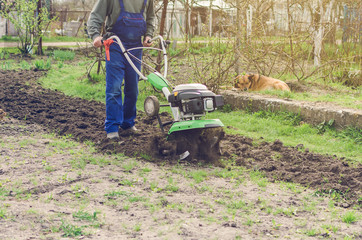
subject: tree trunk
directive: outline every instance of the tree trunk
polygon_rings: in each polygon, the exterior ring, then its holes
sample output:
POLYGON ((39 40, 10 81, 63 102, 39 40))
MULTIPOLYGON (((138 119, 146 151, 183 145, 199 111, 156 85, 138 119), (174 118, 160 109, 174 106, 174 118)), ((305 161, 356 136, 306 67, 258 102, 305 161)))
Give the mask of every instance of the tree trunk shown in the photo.
POLYGON ((39 32, 43 29, 40 29, 41 21, 40 14, 42 7, 42 1, 40 0, 38 0, 37 6, 38 22, 38 27, 37 32, 38 30, 38 36, 40 33, 40 36, 38 42, 37 55, 43 55, 42 44, 42 39, 41 34, 43 33, 39 32))
POLYGON ((166 16, 167 12, 168 0, 163 0, 163 7, 161 16, 160 27, 160 33, 158 33, 162 36, 164 35, 164 31, 165 25, 166 16))
POLYGON ((319 17, 319 22, 316 26, 314 32, 314 66, 320 66, 321 62, 321 53, 323 45, 323 38, 325 30, 325 23, 327 23, 330 18, 332 12, 332 8, 335 0, 331 0, 326 7, 326 10, 324 11, 323 1, 319 0, 318 5, 319 3, 319 13, 320 19, 319 17))
POLYGON ((237 0, 236 1, 237 12, 236 15, 236 30, 235 49, 236 47, 235 56, 235 69, 236 75, 239 75, 241 72, 241 67, 240 59, 241 51, 240 53, 241 48, 242 30, 242 25, 241 21, 242 21, 241 15, 242 17, 241 8, 241 1, 237 0))
POLYGON ((210 0, 209 13, 209 37, 212 37, 212 30, 213 26, 212 21, 213 16, 212 11, 212 0, 210 0))
POLYGON ((291 1, 287 0, 287 5, 288 29, 288 33, 290 48, 290 53, 291 65, 292 71, 294 74, 295 70, 294 57, 293 35, 292 22, 292 18, 290 10, 291 6, 290 2, 291 1))
MULTIPOLYGON (((162 37, 164 34, 165 22, 166 18, 168 2, 168 0, 163 0, 163 7, 161 16, 160 27, 160 31, 159 33, 162 37)), ((156 69, 159 73, 160 72, 162 59, 161 52, 159 52, 157 59, 157 64, 156 69)))
POLYGON ((247 28, 246 35, 247 40, 248 42, 252 33, 252 27, 253 13, 253 9, 251 4, 249 4, 249 10, 246 10, 246 18, 247 22, 246 25, 247 28))
POLYGON ((185 3, 185 11, 186 9, 185 18, 185 42, 188 43, 189 41, 189 31, 190 33, 189 26, 189 10, 190 12, 189 5, 190 7, 189 2, 189 0, 186 0, 185 3))

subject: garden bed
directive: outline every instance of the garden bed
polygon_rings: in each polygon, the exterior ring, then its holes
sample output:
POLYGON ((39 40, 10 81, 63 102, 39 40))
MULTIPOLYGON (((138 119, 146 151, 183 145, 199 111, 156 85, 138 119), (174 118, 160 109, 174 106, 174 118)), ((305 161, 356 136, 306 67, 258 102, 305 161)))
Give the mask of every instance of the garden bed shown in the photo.
MULTIPOLYGON (((144 113, 139 112, 136 124, 140 131, 137 135, 122 135, 120 142, 114 142, 106 139, 104 130, 105 104, 67 96, 60 92, 44 89, 37 83, 37 79, 44 74, 43 72, 25 71, 1 71, 0 75, 2 92, 0 94, 0 107, 11 117, 31 123, 37 123, 61 135, 69 135, 80 141, 90 141, 95 143, 98 150, 104 152, 124 153, 128 156, 151 156, 154 161, 176 163, 179 159, 168 156, 160 156, 158 147, 165 147, 156 144, 164 137, 159 129, 157 119, 150 119, 144 113)), ((362 186, 361 165, 353 166, 335 156, 312 153, 305 149, 302 143, 294 147, 287 147, 279 140, 270 143, 258 141, 238 135, 226 135, 221 144, 221 158, 227 159, 233 158, 236 165, 257 169, 265 172, 268 177, 273 180, 290 181, 319 189, 326 192, 331 189, 347 194, 346 198, 356 203, 361 193, 362 186)), ((165 120, 172 118, 165 112, 161 117, 165 120)), ((208 159, 198 159, 199 162, 208 162, 208 159)))

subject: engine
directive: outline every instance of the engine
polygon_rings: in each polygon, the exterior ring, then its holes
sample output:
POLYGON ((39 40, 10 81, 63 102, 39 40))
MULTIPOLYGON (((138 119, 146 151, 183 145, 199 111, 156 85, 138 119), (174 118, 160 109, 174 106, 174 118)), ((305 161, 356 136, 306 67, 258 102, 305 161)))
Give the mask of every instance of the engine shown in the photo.
POLYGON ((180 116, 182 120, 194 120, 199 119, 207 113, 205 112, 211 112, 224 105, 223 97, 221 95, 217 95, 211 91, 207 89, 206 85, 198 84, 183 84, 176 86, 172 93, 168 97, 168 101, 171 105, 171 107, 177 107, 180 112, 180 116))

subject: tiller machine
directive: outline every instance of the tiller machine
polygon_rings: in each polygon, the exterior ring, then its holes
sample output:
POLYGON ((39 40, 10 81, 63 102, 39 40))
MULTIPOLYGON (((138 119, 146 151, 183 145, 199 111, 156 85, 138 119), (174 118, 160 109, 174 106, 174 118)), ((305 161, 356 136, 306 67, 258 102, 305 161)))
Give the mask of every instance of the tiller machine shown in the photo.
MULTIPOLYGON (((155 90, 162 92, 168 102, 166 105, 161 105, 156 96, 150 96, 145 99, 144 104, 144 110, 147 116, 152 117, 157 117, 162 132, 165 132, 164 127, 171 124, 166 137, 168 142, 171 142, 174 146, 174 153, 178 155, 180 159, 191 158, 207 158, 219 153, 219 141, 224 137, 223 124, 219 119, 205 119, 206 112, 212 112, 224 105, 223 97, 212 92, 205 85, 197 83, 187 84, 181 84, 173 87, 166 78, 167 72, 167 56, 166 47, 168 43, 160 35, 149 41, 160 40, 160 48, 148 47, 141 47, 126 49, 118 37, 108 32, 103 38, 103 42, 106 47, 106 55, 107 49, 111 43, 115 42, 119 45, 127 60, 140 77, 140 79, 148 81, 153 86, 155 90), (164 57, 164 73, 162 74, 131 54, 131 51, 140 48, 161 51, 164 57), (159 113, 160 107, 171 107, 171 111, 173 116, 173 121, 162 123, 159 113), (135 59, 140 62, 145 67, 154 71, 146 76, 138 70, 131 60, 131 58, 135 59)), ((170 152, 167 150, 160 150, 160 154, 164 155, 170 152)))

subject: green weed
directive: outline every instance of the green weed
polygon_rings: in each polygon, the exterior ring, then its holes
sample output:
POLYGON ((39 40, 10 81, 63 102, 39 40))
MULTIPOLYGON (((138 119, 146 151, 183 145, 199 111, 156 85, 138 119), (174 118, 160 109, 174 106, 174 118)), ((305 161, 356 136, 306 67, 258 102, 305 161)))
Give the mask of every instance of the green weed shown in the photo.
POLYGON ((259 187, 266 187, 268 183, 267 177, 266 179, 264 174, 265 173, 263 173, 259 171, 251 171, 249 174, 252 181, 256 182, 259 187))
POLYGON ((290 208, 277 208, 274 213, 274 215, 283 214, 290 217, 294 215, 297 215, 296 210, 297 212, 297 209, 292 207, 288 207, 290 208))
POLYGON ((254 113, 252 114, 257 118, 272 119, 283 123, 292 126, 298 126, 300 123, 302 119, 300 115, 298 114, 293 113, 284 111, 276 112, 266 111, 262 110, 254 113))
POLYGON ((269 206, 264 206, 266 207, 263 207, 260 209, 264 211, 268 214, 272 214, 273 210, 273 207, 269 206))
POLYGON ((20 140, 19 143, 18 143, 21 148, 26 147, 24 146, 32 145, 36 143, 36 141, 32 139, 22 139, 24 140, 20 140))
POLYGON ((4 183, 0 182, 0 193, 0 197, 4 197, 9 195, 9 190, 5 189, 6 188, 1 187, 3 184, 4 183))
POLYGON ((307 201, 304 201, 303 204, 303 210, 310 212, 314 212, 316 210, 317 202, 313 201, 309 201, 311 200, 307 201))
POLYGON ((266 91, 262 91, 262 93, 269 95, 277 96, 281 98, 294 98, 294 94, 293 92, 277 90, 264 90, 266 91))
POLYGON ((130 205, 126 204, 125 204, 122 209, 125 211, 128 211, 130 209, 130 205))
POLYGON ((20 64, 21 65, 21 69, 28 70, 32 69, 31 68, 31 66, 27 61, 23 60, 20 64))
POLYGON ((222 108, 222 110, 220 111, 227 113, 231 112, 232 110, 232 108, 230 104, 225 104, 222 108))
POLYGON ((336 137, 338 137, 342 139, 351 139, 357 144, 362 144, 362 128, 352 127, 346 127, 348 128, 341 130, 343 131, 337 131, 334 133, 336 137))
POLYGON ((87 221, 92 222, 97 220, 97 212, 93 212, 93 214, 87 213, 89 212, 81 211, 80 209, 80 211, 73 213, 73 218, 77 219, 78 220, 83 220, 87 221))
POLYGON ((226 206, 230 209, 246 209, 248 208, 248 204, 244 201, 242 200, 238 200, 240 201, 233 201, 227 204, 226 206))
POLYGON ((278 230, 279 230, 282 225, 283 224, 277 224, 275 220, 273 218, 272 221, 273 229, 278 230))
POLYGON ((7 214, 7 211, 5 207, 0 207, 0 219, 5 219, 7 214))
POLYGON ((50 203, 54 198, 53 199, 53 194, 51 193, 46 197, 45 201, 46 203, 50 203))
POLYGON ((303 191, 303 187, 298 184, 290 182, 281 182, 281 185, 285 187, 285 188, 290 190, 295 193, 301 193, 303 191))
POLYGON ((178 192, 179 188, 174 182, 174 181, 170 176, 168 179, 168 183, 170 184, 166 185, 165 190, 169 192, 178 192))
POLYGON ((153 158, 151 156, 147 154, 141 153, 140 156, 142 158, 146 160, 147 161, 149 161, 153 158))
POLYGON ((79 184, 77 184, 71 187, 72 191, 74 194, 76 198, 81 198, 84 194, 85 193, 87 192, 87 189, 83 187, 79 184))
POLYGON ((120 185, 125 186, 133 186, 133 180, 123 179, 119 182, 120 185))
POLYGON ((34 61, 34 65, 36 69, 41 70, 47 70, 51 69, 51 61, 49 57, 47 60, 47 61, 42 60, 44 59, 38 59, 34 61))
POLYGON ((122 165, 122 168, 125 170, 123 171, 130 172, 134 169, 134 168, 138 166, 137 162, 135 161, 129 161, 131 162, 127 162, 122 165))
POLYGON ((77 226, 66 223, 63 220, 62 223, 60 227, 60 230, 63 231, 63 237, 75 237, 83 235, 82 228, 77 226))
POLYGON ((332 225, 322 225, 322 228, 328 231, 333 231, 331 232, 336 233, 339 229, 340 228, 332 225))
POLYGON ((195 188, 198 192, 199 193, 209 192, 212 193, 213 191, 213 190, 210 186, 206 185, 202 186, 195 186, 195 188))
POLYGON ((131 194, 131 193, 124 191, 113 191, 104 195, 105 197, 110 198, 124 196, 130 196, 131 194))
POLYGON ((244 221, 244 225, 248 226, 252 226, 254 223, 255 222, 251 219, 247 219, 245 223, 244 221))
POLYGON ((136 224, 134 227, 134 231, 139 232, 141 229, 141 224, 136 224))
POLYGON ((334 128, 334 121, 333 119, 328 121, 326 121, 328 122, 324 121, 316 126, 317 129, 319 134, 321 134, 325 132, 326 130, 330 130, 334 128))
POLYGON ((146 198, 142 196, 130 196, 128 199, 128 201, 132 203, 137 202, 142 202, 147 201, 147 198, 146 198))
POLYGON ((199 171, 193 171, 189 173, 189 176, 193 179, 194 179, 196 183, 200 183, 204 181, 208 176, 207 172, 206 172, 202 170, 197 170, 199 171))
POLYGON ((151 169, 147 168, 143 168, 141 169, 142 173, 147 173, 153 171, 151 169))
POLYGON ((349 224, 357 222, 358 218, 358 216, 356 212, 354 211, 350 211, 346 212, 342 217, 341 216, 342 222, 349 224))
POLYGON ((305 234, 310 237, 315 236, 319 233, 318 232, 316 229, 309 229, 305 231, 305 234))
POLYGON ((1 66, 2 70, 11 70, 12 66, 10 62, 9 61, 6 61, 2 62, 1 66))
POLYGON ((59 61, 57 67, 58 65, 58 69, 59 69, 63 68, 64 64, 61 60, 60 63, 59 61))
MULTIPOLYGON (((332 189, 328 190, 319 190, 315 191, 313 195, 316 196, 327 196, 334 200, 335 201, 341 201, 343 199, 348 199, 347 192, 342 192, 339 190, 332 189)), ((341 177, 343 177, 342 175, 341 177)))
POLYGON ((89 79, 90 78, 92 83, 104 83, 105 81, 105 74, 90 73, 89 79))
POLYGON ((111 163, 111 160, 102 155, 88 155, 86 158, 89 163, 92 164, 101 166, 105 166, 111 163))
POLYGON ((158 182, 153 181, 153 182, 150 183, 150 188, 153 192, 157 192, 162 191, 162 188, 158 188, 158 182))
POLYGON ((55 139, 50 142, 49 141, 49 146, 54 147, 57 149, 62 150, 74 148, 80 145, 76 142, 75 141, 71 141, 68 136, 63 136, 63 137, 56 139, 55 139))
POLYGON ((71 164, 72 168, 77 169, 81 169, 83 170, 86 166, 88 162, 87 157, 82 155, 82 156, 72 158, 69 162, 71 164))
POLYGON ((177 49, 169 48, 168 51, 168 55, 172 57, 180 54, 181 52, 182 54, 182 49, 177 49))
POLYGON ((10 55, 10 54, 6 49, 2 49, 0 52, 0 59, 5 60, 9 59, 10 55))
POLYGON ((244 174, 243 173, 244 169, 243 169, 239 167, 238 168, 232 169, 224 169, 226 168, 220 169, 215 169, 213 173, 211 174, 217 177, 228 179, 226 178, 237 178, 244 174))

